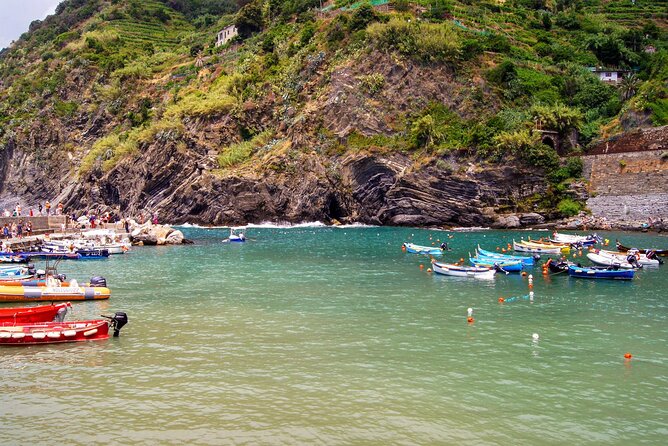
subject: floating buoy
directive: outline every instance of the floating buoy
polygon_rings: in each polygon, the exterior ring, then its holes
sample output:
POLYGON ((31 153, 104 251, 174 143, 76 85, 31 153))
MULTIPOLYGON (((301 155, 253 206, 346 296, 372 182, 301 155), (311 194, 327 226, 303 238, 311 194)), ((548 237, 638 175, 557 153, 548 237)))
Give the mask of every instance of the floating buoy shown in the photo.
POLYGON ((530 283, 529 282, 528 287, 530 290, 533 289, 533 285, 534 284, 530 283))
POLYGON ((406 246, 404 245, 402 245, 401 249, 403 250, 401 251, 406 251, 406 246))
POLYGON ((468 323, 471 324, 474 322, 474 318, 472 317, 468 317, 467 320, 468 323))
POLYGON ((624 358, 626 359, 630 359, 632 358, 632 354, 627 352, 627 353, 624 354, 624 358))
POLYGON ((497 246, 496 249, 498 251, 501 249, 497 246))
POLYGON ((461 258, 458 260, 463 263, 465 261, 463 260, 465 259, 461 258))
POLYGON ((503 297, 499 297, 498 300, 499 303, 504 303, 505 299, 503 297))
POLYGON ((523 271, 521 274, 522 278, 523 277, 527 276, 527 272, 523 271))
POLYGON ((427 270, 428 273, 431 273, 432 271, 431 267, 430 269, 429 267, 427 270))
POLYGON ((530 302, 533 302, 534 297, 534 293, 535 292, 531 291, 529 293, 529 298, 530 302))
POLYGON ((501 249, 502 252, 506 252, 506 249, 504 248, 501 249))
POLYGON ((467 310, 467 313, 468 317, 471 317, 473 312, 473 310, 470 306, 467 310))
POLYGON ((424 269, 424 265, 422 264, 420 264, 419 267, 422 271, 424 269))
POLYGON ((539 339, 539 334, 535 333, 533 333, 532 337, 533 341, 538 341, 539 339))

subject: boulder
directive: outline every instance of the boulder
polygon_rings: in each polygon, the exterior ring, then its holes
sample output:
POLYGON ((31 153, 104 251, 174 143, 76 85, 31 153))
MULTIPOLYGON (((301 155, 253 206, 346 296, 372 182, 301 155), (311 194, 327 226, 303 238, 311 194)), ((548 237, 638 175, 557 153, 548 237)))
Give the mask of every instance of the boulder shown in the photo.
POLYGON ((169 226, 163 225, 155 225, 148 223, 136 226, 130 236, 131 241, 136 244, 140 242, 145 245, 181 244, 184 240, 184 237, 181 231, 175 230, 169 226))
POLYGON ((183 233, 179 230, 174 230, 166 237, 165 242, 165 244, 183 244, 185 239, 183 233))
POLYGON ((521 226, 520 218, 514 214, 509 214, 507 215, 499 215, 496 220, 493 226, 497 228, 517 228, 521 226))
POLYGON ((520 223, 524 226, 531 226, 541 224, 545 222, 545 218, 541 215, 537 213, 524 213, 519 216, 520 223))

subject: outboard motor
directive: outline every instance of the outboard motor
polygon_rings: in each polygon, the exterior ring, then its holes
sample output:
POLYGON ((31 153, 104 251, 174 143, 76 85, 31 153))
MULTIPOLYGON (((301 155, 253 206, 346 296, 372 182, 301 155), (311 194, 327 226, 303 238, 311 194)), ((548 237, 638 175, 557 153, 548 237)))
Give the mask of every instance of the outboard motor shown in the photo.
POLYGON ((638 260, 634 254, 629 254, 626 259, 629 264, 635 268, 641 268, 642 266, 643 265, 639 264, 638 260))
POLYGON ((64 282, 68 279, 67 278, 65 274, 58 274, 54 277, 57 279, 62 282, 64 282))
POLYGON ((120 333, 121 328, 128 323, 128 318, 126 312, 117 312, 112 316, 100 315, 103 317, 110 320, 110 327, 114 330, 113 337, 118 337, 120 333))
POLYGON ((652 260, 657 260, 659 264, 663 264, 664 262, 657 254, 655 250, 647 250, 645 256, 646 254, 647 259, 652 260))
POLYGON ((531 257, 533 257, 534 261, 537 261, 541 259, 541 258, 540 254, 535 254, 531 257))
POLYGON ((90 286, 93 287, 107 287, 107 283, 105 278, 101 276, 95 276, 90 279, 90 286))

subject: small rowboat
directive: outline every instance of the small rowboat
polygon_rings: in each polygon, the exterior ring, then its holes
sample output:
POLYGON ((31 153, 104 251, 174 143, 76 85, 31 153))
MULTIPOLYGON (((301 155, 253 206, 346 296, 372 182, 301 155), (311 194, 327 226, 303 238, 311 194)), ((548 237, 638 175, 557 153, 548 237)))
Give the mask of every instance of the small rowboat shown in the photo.
POLYGON ((436 255, 440 255, 443 253, 443 249, 439 247, 433 247, 423 246, 405 242, 402 246, 407 252, 417 254, 436 255))
POLYGON ((592 234, 585 236, 574 235, 570 234, 566 234, 554 232, 553 237, 550 241, 556 243, 563 243, 567 244, 574 245, 588 246, 593 245, 601 241, 600 237, 596 234, 592 234))
POLYGON ((507 254, 503 254, 484 250, 478 245, 477 252, 480 256, 499 259, 504 260, 521 260, 525 266, 533 266, 535 263, 536 257, 541 258, 538 255, 534 257, 524 256, 516 256, 507 254))
POLYGON ((630 269, 616 269, 613 267, 585 267, 573 265, 568 266, 568 272, 569 276, 579 278, 602 279, 627 280, 632 280, 634 277, 634 270, 630 269))
POLYGON ((438 274, 452 276, 474 278, 489 279, 493 279, 496 271, 493 269, 481 267, 470 267, 436 262, 432 262, 433 271, 438 274))
POLYGON ((105 287, 55 286, 27 286, 23 285, 17 286, 8 286, 0 285, 0 302, 50 301, 71 301, 92 300, 109 299, 111 291, 105 287))
POLYGON ((523 264, 521 260, 504 260, 485 257, 479 257, 469 259, 472 265, 478 267, 494 268, 501 270, 505 272, 520 272, 523 268, 523 264))
POLYGON ((633 269, 634 265, 631 264, 625 260, 620 260, 613 258, 601 255, 594 252, 589 252, 591 253, 587 253, 587 257, 592 263, 603 266, 615 266, 619 268, 626 269, 633 269))
POLYGON ((0 308, 0 324, 7 323, 11 323, 15 324, 22 323, 31 323, 55 321, 62 322, 71 304, 68 302, 64 303, 29 307, 22 307, 0 308))
POLYGON ((523 252, 539 254, 559 255, 563 252, 569 251, 569 248, 565 248, 559 245, 549 245, 539 244, 524 242, 515 242, 513 239, 513 249, 518 252, 523 252))
POLYGON ((612 261, 617 262, 626 262, 633 265, 637 264, 643 266, 658 266, 664 262, 660 257, 652 258, 647 258, 646 254, 641 254, 635 250, 624 252, 601 250, 595 250, 594 252, 600 256, 608 258, 612 261))
POLYGON ((105 319, 64 322, 46 322, 17 325, 5 323, 0 325, 0 345, 34 345, 108 339, 110 326, 114 331, 113 336, 118 337, 121 328, 128 322, 127 314, 117 311, 113 316, 101 316, 105 319))
MULTIPOLYGON (((662 256, 668 256, 668 249, 649 249, 645 248, 647 249, 638 249, 638 252, 642 254, 646 254, 646 256, 649 252, 653 252, 657 254, 655 255, 662 256)), ((635 248, 630 248, 623 245, 617 240, 616 242, 616 246, 618 250, 618 251, 625 252, 626 252, 635 248)))

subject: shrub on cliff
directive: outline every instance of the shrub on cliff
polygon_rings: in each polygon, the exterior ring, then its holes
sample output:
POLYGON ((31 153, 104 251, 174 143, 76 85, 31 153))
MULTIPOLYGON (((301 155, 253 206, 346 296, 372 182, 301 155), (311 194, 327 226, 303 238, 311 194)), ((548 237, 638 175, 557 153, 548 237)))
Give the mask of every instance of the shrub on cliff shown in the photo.
POLYGON ((557 208, 561 215, 565 217, 571 217, 577 215, 582 209, 582 205, 574 200, 568 198, 564 198, 558 203, 557 208))

